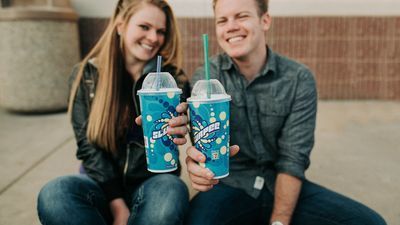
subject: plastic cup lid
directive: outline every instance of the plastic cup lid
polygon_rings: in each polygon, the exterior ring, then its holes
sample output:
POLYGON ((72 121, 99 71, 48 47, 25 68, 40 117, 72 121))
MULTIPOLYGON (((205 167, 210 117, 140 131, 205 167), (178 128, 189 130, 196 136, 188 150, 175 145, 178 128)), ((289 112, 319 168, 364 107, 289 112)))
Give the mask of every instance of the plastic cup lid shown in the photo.
POLYGON ((182 90, 178 88, 176 83, 175 80, 170 73, 166 72, 159 72, 161 73, 152 72, 147 75, 143 82, 142 87, 138 92, 139 93, 144 93, 165 92, 182 92, 182 90))
POLYGON ((231 96, 227 94, 226 94, 225 90, 223 86, 218 80, 214 79, 209 79, 211 80, 200 80, 196 82, 193 88, 191 93, 191 97, 187 100, 190 101, 206 101, 225 100, 231 100, 231 96), (210 96, 209 97, 211 98, 208 98, 207 93, 209 91, 210 96))

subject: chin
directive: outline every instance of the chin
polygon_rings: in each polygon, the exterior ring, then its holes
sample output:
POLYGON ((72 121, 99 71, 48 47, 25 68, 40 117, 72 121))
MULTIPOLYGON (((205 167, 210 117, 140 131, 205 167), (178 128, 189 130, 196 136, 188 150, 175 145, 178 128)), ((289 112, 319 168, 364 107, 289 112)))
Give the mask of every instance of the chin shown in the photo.
POLYGON ((239 59, 247 56, 248 54, 247 52, 240 50, 229 50, 231 51, 226 51, 227 54, 232 58, 234 58, 239 59))

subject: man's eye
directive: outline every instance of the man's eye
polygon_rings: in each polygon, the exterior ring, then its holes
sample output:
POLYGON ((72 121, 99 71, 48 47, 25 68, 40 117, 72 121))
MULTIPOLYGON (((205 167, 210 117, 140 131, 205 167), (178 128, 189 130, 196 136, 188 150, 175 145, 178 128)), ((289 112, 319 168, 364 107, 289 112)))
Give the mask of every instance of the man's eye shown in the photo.
POLYGON ((218 20, 217 19, 216 24, 220 24, 218 25, 223 24, 227 21, 225 20, 218 20))
POLYGON ((145 25, 139 25, 139 26, 141 29, 146 31, 150 29, 149 26, 145 25))

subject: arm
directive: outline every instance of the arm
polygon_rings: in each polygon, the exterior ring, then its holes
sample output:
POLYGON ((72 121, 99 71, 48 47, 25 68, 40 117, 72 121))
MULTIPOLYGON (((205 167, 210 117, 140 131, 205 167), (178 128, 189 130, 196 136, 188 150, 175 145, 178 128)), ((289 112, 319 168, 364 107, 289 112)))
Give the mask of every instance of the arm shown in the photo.
POLYGON ((275 186, 275 193, 274 206, 270 221, 271 224, 274 221, 280 221, 285 225, 289 225, 293 212, 295 208, 301 188, 302 181, 297 178, 287 174, 282 173, 278 174, 275 186))
POLYGON ((110 202, 110 209, 114 219, 113 224, 114 225, 126 225, 130 215, 130 212, 125 202, 122 198, 116 198, 110 202))
MULTIPOLYGON (((116 169, 111 155, 103 150, 91 144, 87 138, 86 134, 87 128, 87 123, 90 109, 88 95, 84 82, 85 76, 83 76, 74 99, 73 106, 71 113, 71 121, 78 149, 76 154, 78 159, 82 160, 83 166, 87 175, 97 182, 102 188, 108 200, 110 201, 116 198, 122 197, 121 177, 117 175, 116 169)), ((73 81, 76 77, 77 70, 75 70, 71 77, 73 81)), ((89 69, 86 67, 84 73, 88 73, 89 69)))
POLYGON ((310 163, 309 158, 314 142, 314 135, 317 106, 317 94, 315 82, 312 74, 307 70, 303 69, 299 73, 294 99, 289 116, 287 118, 284 126, 282 130, 282 134, 278 141, 279 146, 278 159, 275 165, 278 174, 275 186, 275 198, 273 212, 271 216, 271 222, 276 220, 280 221, 285 225, 289 224, 294 210, 296 206, 301 188, 302 180, 305 179, 304 173, 310 163))

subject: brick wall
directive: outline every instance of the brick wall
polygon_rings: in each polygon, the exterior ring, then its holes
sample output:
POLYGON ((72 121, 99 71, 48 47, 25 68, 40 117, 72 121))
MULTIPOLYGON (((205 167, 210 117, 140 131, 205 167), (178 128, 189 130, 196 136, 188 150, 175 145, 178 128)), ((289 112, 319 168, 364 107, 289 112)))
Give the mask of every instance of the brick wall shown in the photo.
MULTIPOLYGON (((369 99, 400 100, 400 17, 274 17, 271 29, 267 35, 268 44, 274 50, 309 66, 316 76, 320 99, 369 99)), ((185 59, 184 68, 189 77, 196 67, 200 66, 203 62, 203 54, 201 34, 208 33, 210 38, 210 53, 214 54, 220 51, 214 37, 215 36, 213 19, 207 18, 179 18, 178 21, 181 28, 185 59)), ((88 51, 105 27, 107 20, 103 19, 92 19, 82 18, 79 22, 80 27, 82 56, 88 51)))

